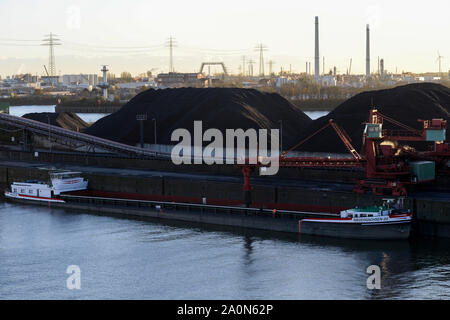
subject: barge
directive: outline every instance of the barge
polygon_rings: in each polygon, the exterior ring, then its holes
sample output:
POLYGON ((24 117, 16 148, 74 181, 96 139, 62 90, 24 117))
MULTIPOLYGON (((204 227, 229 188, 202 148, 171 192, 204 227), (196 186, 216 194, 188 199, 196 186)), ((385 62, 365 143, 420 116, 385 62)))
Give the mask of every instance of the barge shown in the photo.
POLYGON ((32 203, 70 209, 82 210, 129 216, 176 220, 247 228, 312 235, 356 239, 389 240, 409 238, 411 223, 411 212, 401 212, 398 208, 388 207, 386 203, 382 207, 346 209, 338 213, 285 210, 278 210, 274 208, 254 207, 247 207, 236 204, 230 205, 218 203, 212 204, 205 198, 196 203, 182 202, 175 199, 167 199, 147 200, 136 197, 122 198, 116 194, 109 196, 107 192, 87 191, 88 181, 81 177, 81 173, 60 171, 50 173, 50 182, 35 181, 15 182, 11 184, 11 190, 4 193, 5 197, 16 202, 32 203))

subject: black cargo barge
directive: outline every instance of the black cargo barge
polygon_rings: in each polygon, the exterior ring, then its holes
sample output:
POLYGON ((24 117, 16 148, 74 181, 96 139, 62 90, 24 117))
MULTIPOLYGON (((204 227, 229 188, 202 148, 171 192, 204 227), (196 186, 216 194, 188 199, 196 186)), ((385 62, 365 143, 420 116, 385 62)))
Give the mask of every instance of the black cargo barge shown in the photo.
POLYGON ((299 220, 306 218, 322 218, 337 217, 340 215, 329 213, 306 212, 298 211, 265 209, 261 208, 251 208, 235 206, 227 206, 158 201, 112 198, 87 196, 69 195, 60 195, 66 203, 51 203, 14 199, 15 202, 37 205, 48 206, 52 208, 61 208, 95 212, 100 214, 109 215, 116 215, 125 217, 150 218, 154 218, 166 220, 174 220, 191 222, 203 224, 210 224, 235 227, 255 229, 270 231, 295 233, 299 233, 299 220))
POLYGON ((23 203, 44 205, 52 207, 94 212, 100 214, 139 218, 150 218, 166 220, 174 220, 202 224, 208 224, 249 229, 254 229, 268 231, 322 236, 362 240, 404 240, 410 236, 410 221, 404 224, 396 224, 376 223, 381 226, 371 226, 364 227, 365 223, 345 225, 340 223, 340 228, 336 228, 333 224, 315 223, 307 220, 339 220, 340 215, 331 213, 282 210, 219 205, 131 199, 65 194, 61 194, 62 203, 41 202, 19 199, 12 199, 12 201, 23 203))

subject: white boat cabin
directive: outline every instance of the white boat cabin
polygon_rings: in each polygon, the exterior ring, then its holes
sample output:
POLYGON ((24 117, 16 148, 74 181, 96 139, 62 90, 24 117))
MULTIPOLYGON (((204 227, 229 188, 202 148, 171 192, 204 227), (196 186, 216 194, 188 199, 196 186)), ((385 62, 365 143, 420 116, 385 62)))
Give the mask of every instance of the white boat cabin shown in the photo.
POLYGON ((403 197, 398 199, 383 199, 383 206, 371 206, 358 208, 358 207, 342 211, 341 210, 340 217, 343 218, 350 218, 373 217, 388 216, 394 214, 401 213, 401 209, 403 209, 403 197))
POLYGON ((22 195, 37 197, 41 197, 50 198, 53 196, 51 188, 43 182, 39 181, 33 181, 29 180, 23 183, 14 182, 11 186, 11 192, 15 194, 22 195))
POLYGON ((62 192, 85 190, 87 187, 88 181, 81 177, 81 172, 74 172, 59 171, 55 172, 49 172, 51 182, 50 186, 54 192, 55 195, 59 195, 62 192))
POLYGON ((49 172, 50 179, 49 183, 37 180, 30 180, 23 182, 15 182, 11 184, 11 193, 18 195, 30 197, 49 198, 64 192, 83 190, 87 188, 88 181, 81 177, 81 172, 57 171, 49 172))

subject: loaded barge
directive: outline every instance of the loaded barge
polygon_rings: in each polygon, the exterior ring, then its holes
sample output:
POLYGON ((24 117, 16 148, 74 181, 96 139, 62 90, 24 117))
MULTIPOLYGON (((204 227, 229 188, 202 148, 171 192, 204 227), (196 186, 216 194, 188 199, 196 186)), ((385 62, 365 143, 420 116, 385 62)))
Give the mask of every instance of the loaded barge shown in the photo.
POLYGON ((268 208, 262 204, 257 207, 243 207, 238 201, 225 203, 212 199, 187 199, 171 197, 143 195, 134 195, 91 191, 87 190, 87 181, 81 177, 80 172, 60 172, 50 172, 50 179, 48 183, 40 181, 15 182, 11 184, 11 189, 4 192, 5 197, 13 201, 24 203, 32 203, 70 209, 85 210, 127 216, 144 217, 185 221, 273 231, 342 238, 384 240, 405 239, 410 235, 412 213, 403 210, 399 205, 391 207, 390 200, 381 207, 345 209, 339 213, 289 210, 282 210, 274 208, 268 208))

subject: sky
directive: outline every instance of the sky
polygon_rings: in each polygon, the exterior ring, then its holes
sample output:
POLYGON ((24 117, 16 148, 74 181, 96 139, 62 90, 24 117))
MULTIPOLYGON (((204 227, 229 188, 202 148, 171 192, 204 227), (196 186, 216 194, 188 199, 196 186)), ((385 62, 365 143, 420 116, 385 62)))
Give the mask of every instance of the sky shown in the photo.
POLYGON ((48 47, 40 45, 45 35, 51 32, 58 35, 61 45, 55 47, 56 70, 58 74, 100 73, 101 64, 105 64, 117 75, 124 71, 136 74, 150 70, 156 73, 169 71, 169 48, 165 45, 170 35, 177 40, 173 50, 175 70, 179 72, 194 72, 199 70, 201 62, 210 61, 224 62, 229 72, 238 73, 244 55, 247 63, 251 58, 255 63, 253 68, 256 75, 259 71, 259 52, 254 48, 261 43, 265 45, 264 58, 265 74, 269 71, 269 60, 273 61, 273 71, 281 69, 304 73, 306 61, 314 68, 314 17, 319 16, 321 71, 324 56, 326 72, 336 66, 338 73, 345 73, 352 58, 352 73, 365 73, 365 26, 369 23, 371 31, 371 70, 376 73, 378 57, 383 58, 387 71, 438 72, 438 52, 442 57, 442 70, 450 70, 450 18, 450 1, 446 0, 386 0, 369 1, 355 0, 294 0, 228 0, 224 1, 212 0, 107 0, 39 0, 0 0, 0 19, 2 26, 0 33, 0 76, 27 73, 43 75, 44 71, 43 64, 48 65, 48 47))

